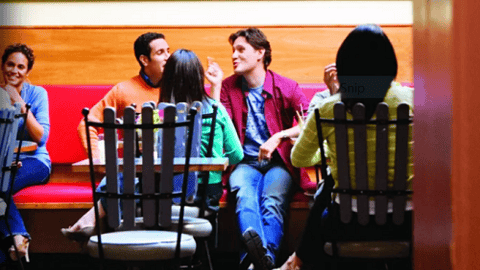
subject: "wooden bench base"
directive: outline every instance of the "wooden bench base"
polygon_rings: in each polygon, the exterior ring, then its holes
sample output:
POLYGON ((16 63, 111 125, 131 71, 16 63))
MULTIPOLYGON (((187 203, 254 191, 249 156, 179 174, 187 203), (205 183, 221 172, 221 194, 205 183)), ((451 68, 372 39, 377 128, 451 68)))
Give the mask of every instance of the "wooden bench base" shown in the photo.
MULTIPOLYGON (((60 229, 73 225, 85 212, 94 205, 91 203, 79 203, 77 204, 25 204, 19 205, 20 211, 28 231, 31 234, 32 240, 30 247, 30 252, 35 253, 76 253, 80 252, 80 248, 78 244, 67 239, 61 234, 60 229)), ((234 204, 227 205, 225 202, 219 213, 219 227, 218 250, 229 252, 237 252, 240 245, 238 237, 234 204)), ((292 252, 305 225, 306 219, 308 215, 308 203, 304 202, 293 202, 291 205, 285 229, 285 245, 284 249, 288 252, 292 252)))
MULTIPOLYGON (((76 253, 81 250, 78 244, 67 239, 61 234, 60 229, 73 225, 84 213, 94 205, 90 202, 45 202, 43 203, 17 203, 16 205, 22 216, 28 231, 31 234, 32 240, 30 247, 30 252, 35 253, 76 253)), ((219 216, 219 225, 218 250, 229 252, 235 252, 239 250, 240 243, 239 242, 234 203, 221 202, 219 216)), ((292 252, 303 229, 308 215, 308 202, 299 202, 297 201, 290 204, 290 209, 285 226, 285 238, 283 251, 292 252)), ((71 173, 71 165, 60 165, 56 164, 53 168, 50 182, 56 183, 75 182, 84 182, 89 180, 88 173, 71 173)), ((313 170, 309 170, 309 174, 312 180, 315 181, 315 175, 313 170)), ((230 193, 227 201, 234 202, 235 200, 230 193)), ((101 179, 101 175, 98 175, 97 180, 101 179)))

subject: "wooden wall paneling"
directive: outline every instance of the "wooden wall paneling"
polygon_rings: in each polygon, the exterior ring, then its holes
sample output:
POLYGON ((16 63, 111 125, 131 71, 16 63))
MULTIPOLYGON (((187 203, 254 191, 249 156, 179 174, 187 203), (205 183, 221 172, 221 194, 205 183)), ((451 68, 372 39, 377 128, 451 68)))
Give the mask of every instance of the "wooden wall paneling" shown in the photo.
MULTIPOLYGON (((133 53, 133 43, 140 34, 149 31, 154 31, 164 33, 172 51, 181 48, 193 50, 205 65, 207 56, 214 57, 224 71, 225 76, 231 75, 233 71, 231 61, 231 47, 228 42, 229 35, 241 28, 232 27, 58 27, 0 27, 0 51, 13 42, 27 43, 35 50, 36 62, 29 79, 35 84, 114 84, 129 78, 138 73, 139 67, 133 53)), ((337 26, 307 27, 260 27, 265 33, 271 43, 273 60, 270 68, 301 83, 317 83, 323 81, 323 70, 324 66, 335 61, 337 49, 353 27, 337 26)), ((413 82, 412 26, 383 26, 385 31, 394 45, 399 63, 398 82, 413 82)))
POLYGON ((480 120, 480 115, 474 111, 480 99, 480 93, 477 88, 480 83, 480 78, 478 74, 480 70, 480 36, 480 25, 476 23, 480 6, 480 2, 473 0, 451 0, 453 8, 453 33, 452 37, 454 49, 452 56, 453 66, 452 70, 454 75, 453 90, 452 159, 452 229, 453 233, 452 254, 453 269, 480 269, 480 263, 480 232, 477 227, 480 222, 480 201, 478 197, 480 193, 479 180, 480 158, 479 160, 480 146, 478 139, 480 120))
MULTIPOLYGON (((440 1, 414 0, 414 50, 415 94, 414 103, 415 107, 414 128, 414 172, 413 195, 415 208, 414 215, 414 262, 416 270, 445 270, 452 269, 450 248, 452 241, 451 183, 452 165, 452 98, 453 92, 452 85, 454 66, 452 50, 453 38, 451 8, 452 0, 440 1)), ((467 267, 457 269, 475 269, 467 267)))

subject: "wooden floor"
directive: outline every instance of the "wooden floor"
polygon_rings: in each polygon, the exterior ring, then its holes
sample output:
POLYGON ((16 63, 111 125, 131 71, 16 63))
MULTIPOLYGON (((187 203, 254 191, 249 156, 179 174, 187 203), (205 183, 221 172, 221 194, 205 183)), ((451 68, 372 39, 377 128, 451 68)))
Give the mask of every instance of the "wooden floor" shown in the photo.
MULTIPOLYGON (((45 254, 35 253, 30 255, 30 263, 23 263, 25 270, 86 270, 95 270, 100 269, 97 261, 84 254, 60 253, 53 253, 45 254)), ((212 253, 213 267, 214 270, 238 270, 238 253, 229 252, 212 253)), ((338 264, 338 269, 341 270, 361 269, 370 270, 383 270, 387 269, 383 263, 375 262, 353 262, 343 262, 338 264)), ((389 269, 400 270, 411 269, 405 265, 396 263, 388 268, 389 269)), ((4 266, 0 266, 0 270, 9 269, 20 269, 18 263, 14 265, 4 266)), ((283 263, 288 258, 283 256, 279 260, 279 264, 283 263)), ((330 269, 330 266, 327 264, 325 269, 330 269)), ((120 269, 116 267, 114 268, 107 268, 110 269, 120 269)))
MULTIPOLYGON (((94 270, 99 269, 97 261, 84 254, 60 253, 38 254, 30 254, 30 263, 26 263, 23 260, 24 270, 42 270, 44 269, 53 270, 59 269, 64 270, 94 270)), ((215 270, 234 270, 238 269, 238 254, 234 253, 221 253, 213 256, 213 264, 215 270)), ((14 265, 10 265, 8 269, 20 269, 17 263, 14 265)), ((0 269, 4 270, 1 265, 0 269)))

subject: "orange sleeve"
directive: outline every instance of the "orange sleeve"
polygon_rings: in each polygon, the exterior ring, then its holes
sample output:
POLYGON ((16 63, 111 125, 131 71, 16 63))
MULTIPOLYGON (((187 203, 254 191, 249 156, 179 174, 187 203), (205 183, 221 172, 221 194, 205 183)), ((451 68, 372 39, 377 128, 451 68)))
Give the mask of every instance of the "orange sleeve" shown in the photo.
MULTIPOLYGON (((116 108, 117 103, 116 92, 119 90, 116 84, 105 96, 105 97, 92 107, 88 116, 90 121, 94 121, 103 122, 103 110, 108 106, 116 108)), ((92 153, 93 158, 100 158, 100 152, 98 146, 98 129, 94 127, 90 127, 90 137, 91 141, 92 153)), ((77 131, 82 145, 86 153, 88 154, 87 138, 86 133, 85 121, 82 119, 77 127, 77 131)))

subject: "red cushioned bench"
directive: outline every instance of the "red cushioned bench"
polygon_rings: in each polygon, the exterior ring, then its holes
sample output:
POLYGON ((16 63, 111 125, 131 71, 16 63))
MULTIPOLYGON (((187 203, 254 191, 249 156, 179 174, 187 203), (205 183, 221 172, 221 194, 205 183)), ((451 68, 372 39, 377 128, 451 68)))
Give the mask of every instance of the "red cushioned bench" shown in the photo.
MULTIPOLYGON (((72 173, 70 167, 72 163, 85 159, 86 157, 77 134, 77 127, 82 117, 81 110, 85 107, 91 107, 97 102, 111 89, 112 85, 44 85, 43 87, 47 90, 49 97, 50 123, 51 124, 50 135, 47 146, 52 162, 52 175, 48 184, 41 186, 35 186, 24 189, 13 197, 19 209, 42 208, 87 208, 91 207, 92 198, 88 175, 84 174, 72 173)), ((302 84, 301 87, 309 100, 315 93, 326 89, 325 84, 302 84)), ((302 200, 300 195, 295 201, 302 200)), ((226 196, 221 200, 225 202, 226 196)))
MULTIPOLYGON (((60 228, 71 225, 88 209, 92 206, 92 192, 88 173, 72 173, 71 164, 86 158, 85 154, 77 134, 77 127, 82 117, 81 111, 85 106, 90 108, 98 101, 111 89, 112 85, 42 85, 48 91, 51 130, 47 146, 52 162, 52 172, 49 183, 24 189, 17 193, 14 197, 17 206, 20 210, 28 230, 32 236, 33 240, 30 248, 31 252, 52 253, 78 252, 78 248, 75 244, 68 241, 60 234, 60 228)), ((219 247, 235 248, 236 239, 234 210, 228 208, 226 202, 228 194, 225 190, 223 198, 219 224, 220 228, 219 247)), ((289 231, 287 242, 293 243, 303 227, 308 211, 308 198, 301 193, 297 193, 294 198, 291 207, 289 222, 286 227, 299 228, 296 232, 289 231)), ((316 92, 328 90, 324 84, 300 84, 309 101, 316 92)), ((315 178, 314 171, 309 171, 313 182, 315 178)), ((99 174, 98 180, 102 178, 99 174)))

